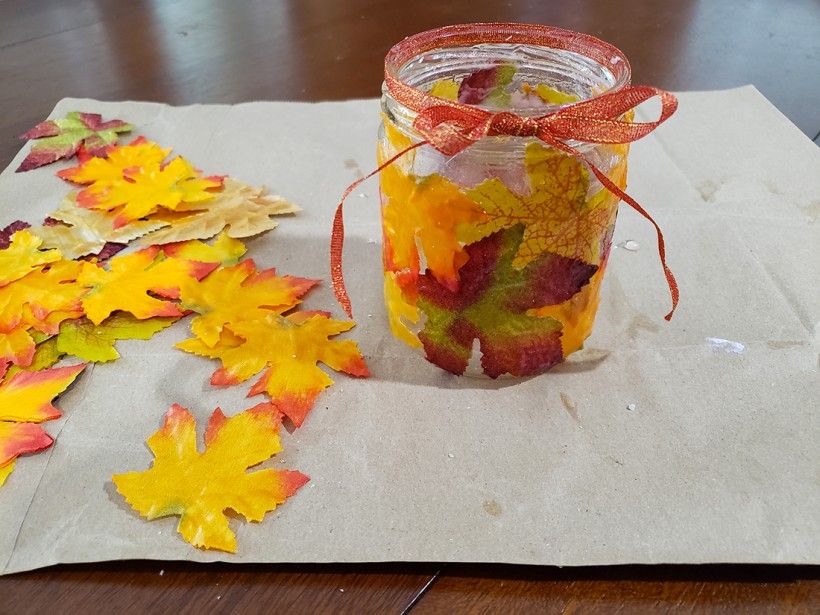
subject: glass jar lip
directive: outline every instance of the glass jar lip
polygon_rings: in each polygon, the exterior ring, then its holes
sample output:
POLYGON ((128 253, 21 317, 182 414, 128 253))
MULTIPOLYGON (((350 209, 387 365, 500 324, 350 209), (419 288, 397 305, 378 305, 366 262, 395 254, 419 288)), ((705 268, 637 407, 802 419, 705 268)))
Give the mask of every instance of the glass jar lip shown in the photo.
MULTIPOLYGON (((525 44, 573 52, 591 59, 612 73, 615 83, 600 94, 618 91, 629 85, 631 80, 631 66, 624 53, 613 45, 590 35, 548 25, 517 23, 471 23, 446 26, 425 31, 409 36, 392 47, 385 58, 384 70, 386 82, 392 80, 400 83, 405 87, 413 87, 402 80, 400 74, 401 68, 418 56, 437 49, 482 44, 525 44)), ((431 94, 424 92, 425 96, 436 100, 431 94)))

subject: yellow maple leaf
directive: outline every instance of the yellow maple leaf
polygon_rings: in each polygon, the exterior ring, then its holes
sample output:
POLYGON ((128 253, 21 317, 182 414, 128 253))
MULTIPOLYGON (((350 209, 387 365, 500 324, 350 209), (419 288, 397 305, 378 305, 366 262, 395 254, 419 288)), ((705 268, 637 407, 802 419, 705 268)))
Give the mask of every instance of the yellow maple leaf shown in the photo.
POLYGON ((0 364, 5 369, 9 363, 19 366, 29 366, 34 358, 36 344, 30 333, 29 334, 29 325, 21 324, 7 331, 0 331, 0 364))
POLYGON ((420 348, 422 345, 417 336, 408 326, 405 321, 406 320, 412 323, 417 323, 419 319, 419 311, 415 304, 408 301, 405 297, 398 283, 395 272, 385 271, 384 292, 385 304, 387 309, 390 328, 394 336, 412 347, 420 348))
POLYGON ((165 257, 159 254, 159 249, 155 247, 130 254, 111 258, 108 270, 93 263, 84 263, 78 279, 79 283, 91 288, 81 302, 88 319, 96 325, 101 323, 115 310, 126 311, 140 319, 162 316, 168 317, 184 315, 178 305, 158 298, 152 295, 175 298, 179 295, 179 287, 190 277, 201 278, 213 270, 216 265, 165 257))
POLYGON ((202 177, 187 160, 178 156, 165 165, 149 164, 124 170, 122 181, 113 182, 98 189, 96 183, 78 193, 77 202, 82 207, 110 211, 116 209, 115 228, 147 216, 160 208, 175 210, 184 204, 200 203, 215 197, 211 190, 221 187, 221 182, 202 177))
POLYGON ((52 405, 52 400, 66 389, 85 368, 84 364, 48 369, 34 372, 20 371, 0 384, 0 421, 8 421, 38 423, 61 417, 61 412, 52 405))
POLYGON ((31 329, 50 335, 58 332, 61 321, 82 316, 81 298, 87 289, 75 281, 82 264, 72 261, 57 261, 41 269, 36 270, 0 289, 0 365, 11 363, 17 366, 30 367, 35 351, 35 341, 31 333, 31 329))
POLYGON ((257 271, 253 260, 249 259, 234 266, 218 269, 202 281, 188 280, 181 287, 180 298, 183 306, 200 314, 191 323, 191 331, 207 345, 212 346, 216 344, 225 325, 235 325, 241 322, 263 319, 269 314, 281 314, 298 304, 302 298, 318 281, 290 276, 277 276, 274 269, 257 271))
POLYGON ((236 552, 236 536, 230 528, 226 510, 233 510, 252 522, 262 521, 266 513, 275 509, 310 479, 297 471, 266 469, 248 473, 248 469, 261 463, 282 450, 279 438, 279 414, 271 404, 261 404, 227 419, 218 407, 211 417, 205 435, 205 451, 197 451, 195 419, 186 409, 174 403, 166 415, 163 427, 148 439, 147 443, 154 456, 153 464, 148 470, 115 475, 112 479, 118 491, 134 509, 149 520, 167 516, 180 516, 177 530, 187 542, 199 548, 236 552))
POLYGON ((1 465, 0 466, 0 488, 4 485, 8 477, 14 469, 16 460, 13 460, 1 465))
POLYGON ((473 200, 464 194, 459 187, 440 175, 435 174, 422 178, 405 174, 391 165, 381 172, 381 191, 385 198, 382 210, 382 217, 385 242, 384 250, 387 269, 395 271, 405 269, 417 274, 421 265, 416 241, 421 245, 427 266, 439 282, 452 290, 458 287, 458 269, 467 261, 463 246, 466 242, 475 240, 473 228, 486 220, 486 216, 473 200))
POLYGON ((186 207, 178 207, 176 212, 159 212, 150 219, 166 222, 169 226, 144 236, 139 241, 140 245, 157 245, 195 239, 206 239, 214 236, 224 230, 230 238, 246 238, 273 229, 279 224, 272 216, 297 213, 301 209, 280 196, 266 194, 265 188, 255 188, 229 177, 224 179, 222 191, 210 193, 213 198, 209 201, 186 207))
POLYGON ((356 342, 352 340, 330 340, 329 338, 351 329, 356 323, 333 320, 326 313, 310 312, 296 312, 284 317, 274 313, 256 321, 243 321, 224 330, 217 345, 209 346, 196 337, 179 343, 177 347, 187 352, 221 360, 223 367, 215 372, 210 383, 220 386, 232 385, 246 380, 264 369, 264 373, 251 389, 249 396, 266 392, 277 406, 297 427, 301 425, 321 391, 334 382, 316 363, 321 362, 335 370, 361 377, 369 377, 369 372, 356 342))
MULTIPOLYGON (((8 331, 24 322, 32 326, 43 324, 50 313, 60 311, 81 314, 80 299, 86 288, 75 282, 82 267, 80 262, 61 260, 49 264, 47 267, 35 270, 7 285, 0 288, 0 331, 8 331)), ((42 332, 54 332, 47 329, 42 332)))
POLYGON ((522 86, 522 91, 526 94, 535 94, 544 102, 550 104, 562 105, 576 102, 580 99, 577 95, 566 93, 546 85, 547 84, 538 84, 534 87, 525 82, 522 86))
POLYGON ((61 253, 57 250, 41 250, 42 240, 27 230, 22 230, 14 233, 7 248, 0 250, 0 287, 4 286, 23 277, 38 268, 61 259, 61 253))
POLYGON ((122 181, 124 172, 129 169, 148 166, 160 165, 172 150, 163 148, 156 143, 148 141, 144 137, 139 137, 130 144, 112 147, 108 149, 106 157, 89 157, 76 167, 62 170, 57 173, 58 176, 71 182, 84 185, 95 184, 98 190, 108 187, 122 181))
POLYGON ((161 250, 168 256, 188 260, 210 263, 218 263, 224 265, 234 265, 247 250, 243 243, 237 239, 232 238, 223 232, 210 244, 197 240, 191 240, 162 245, 161 250))
POLYGON ((485 180, 467 193, 479 203, 488 216, 487 220, 476 224, 478 230, 484 237, 500 229, 520 224, 524 225, 524 234, 513 262, 513 267, 520 270, 540 255, 549 252, 595 264, 599 262, 601 241, 614 216, 615 208, 607 198, 587 200, 589 176, 583 165, 575 158, 545 147, 538 143, 530 143, 526 148, 525 163, 531 191, 529 195, 516 194, 497 178, 485 180))
POLYGON ((449 100, 455 101, 458 99, 459 83, 452 79, 442 79, 435 82, 429 91, 430 95, 449 100))
POLYGON ((85 364, 75 365, 32 372, 22 371, 6 377, 0 386, 0 487, 14 468, 16 458, 24 454, 35 453, 47 448, 54 442, 38 423, 61 417, 61 412, 53 406, 53 400, 68 387, 85 368, 85 364))

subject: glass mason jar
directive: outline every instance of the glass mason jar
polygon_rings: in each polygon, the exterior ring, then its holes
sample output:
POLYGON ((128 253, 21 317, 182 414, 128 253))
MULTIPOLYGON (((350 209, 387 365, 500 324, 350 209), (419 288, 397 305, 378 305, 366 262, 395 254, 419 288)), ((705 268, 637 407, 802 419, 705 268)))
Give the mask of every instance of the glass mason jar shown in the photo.
MULTIPOLYGON (((384 293, 392 334, 407 344, 420 349, 429 361, 454 374, 529 376, 550 368, 581 347, 592 330, 617 213, 618 198, 605 189, 579 158, 566 154, 531 136, 485 136, 451 157, 426 144, 409 151, 380 172, 383 237, 384 293)), ((628 86, 630 79, 630 65, 620 51, 599 39, 556 28, 518 24, 474 24, 441 28, 407 38, 390 50, 385 63, 386 75, 417 91, 494 112, 509 111, 524 117, 540 117, 561 107, 628 86)), ((424 138, 412 126, 417 113, 395 99, 386 85, 381 102, 383 122, 378 144, 379 165, 424 138)), ((567 142, 580 151, 622 190, 625 186, 628 146, 567 142)))

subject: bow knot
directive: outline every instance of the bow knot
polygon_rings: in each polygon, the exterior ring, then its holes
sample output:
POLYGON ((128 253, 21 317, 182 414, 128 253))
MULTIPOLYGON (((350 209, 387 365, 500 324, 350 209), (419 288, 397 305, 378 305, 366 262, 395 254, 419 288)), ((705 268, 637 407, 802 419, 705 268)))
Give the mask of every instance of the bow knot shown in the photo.
POLYGON ((510 112, 502 111, 492 115, 490 122, 489 135, 505 135, 521 137, 534 137, 540 132, 540 126, 538 121, 534 118, 521 116, 510 112))

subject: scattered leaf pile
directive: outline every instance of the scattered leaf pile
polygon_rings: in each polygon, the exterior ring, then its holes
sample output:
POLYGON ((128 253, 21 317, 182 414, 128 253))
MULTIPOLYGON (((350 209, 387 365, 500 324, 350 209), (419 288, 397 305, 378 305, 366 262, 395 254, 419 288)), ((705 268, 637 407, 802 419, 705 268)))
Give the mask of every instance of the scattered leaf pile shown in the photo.
POLYGON ((297 311, 298 304, 319 281, 279 274, 273 269, 258 269, 240 240, 276 228, 275 216, 296 213, 299 208, 282 198, 229 177, 204 175, 184 158, 142 137, 126 145, 115 145, 117 134, 132 129, 127 123, 74 112, 64 119, 44 122, 24 136, 39 139, 21 168, 25 170, 77 154, 79 163, 56 174, 77 187, 43 223, 35 227, 18 220, 0 232, 0 378, 5 377, 0 386, 0 485, 9 477, 17 456, 46 449, 53 440, 37 423, 61 416, 50 401, 70 385, 86 364, 51 367, 66 356, 90 363, 105 363, 119 359, 119 340, 146 340, 190 314, 193 337, 177 345, 182 350, 221 361, 210 382, 217 386, 235 385, 259 375, 248 396, 265 395, 268 400, 229 419, 217 408, 209 422, 202 454, 196 449, 195 420, 187 410, 175 404, 167 414, 163 428, 147 441, 156 458, 150 470, 114 476, 117 489, 147 519, 180 514, 179 530, 184 539, 198 547, 236 551, 236 541, 224 512, 229 509, 257 522, 309 480, 298 472, 273 470, 245 471, 281 451, 279 428, 283 415, 296 427, 301 426, 319 394, 333 382, 318 364, 355 376, 370 375, 355 341, 333 339, 355 324, 332 319, 326 311, 297 311))

